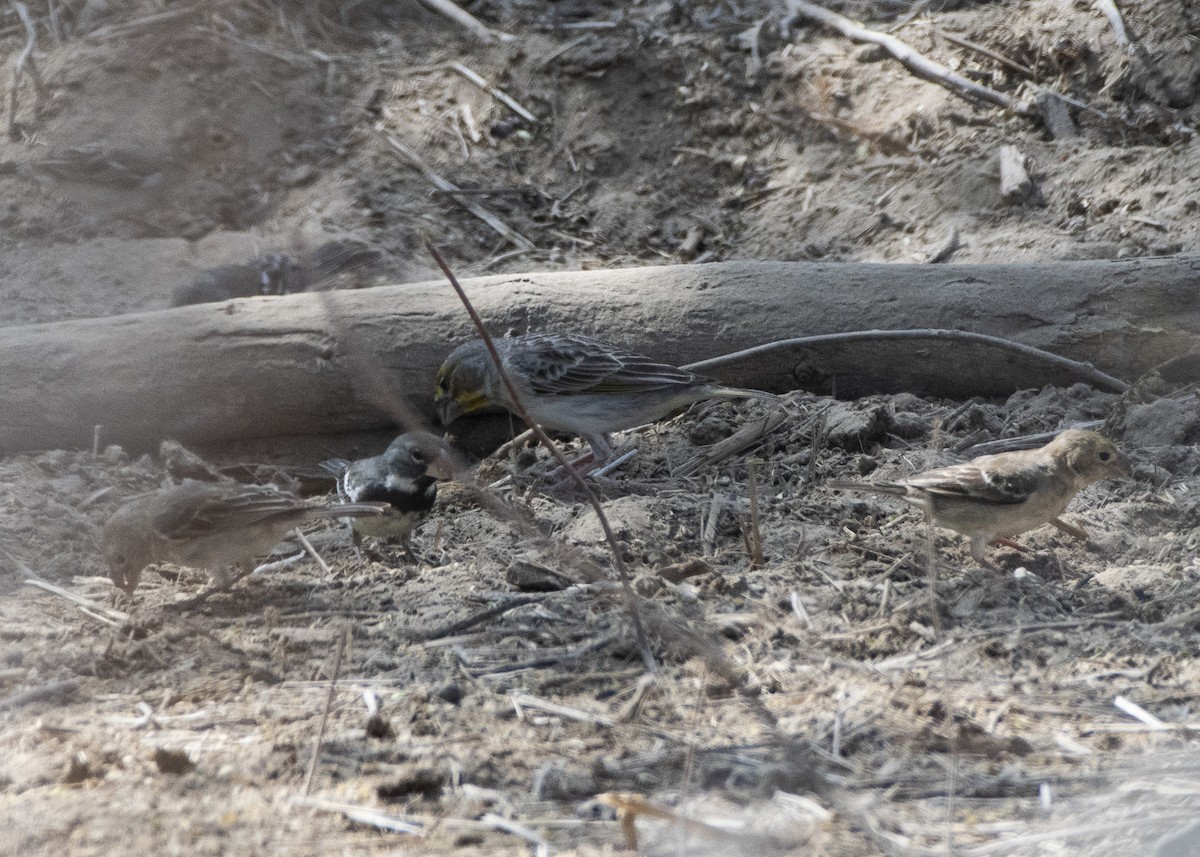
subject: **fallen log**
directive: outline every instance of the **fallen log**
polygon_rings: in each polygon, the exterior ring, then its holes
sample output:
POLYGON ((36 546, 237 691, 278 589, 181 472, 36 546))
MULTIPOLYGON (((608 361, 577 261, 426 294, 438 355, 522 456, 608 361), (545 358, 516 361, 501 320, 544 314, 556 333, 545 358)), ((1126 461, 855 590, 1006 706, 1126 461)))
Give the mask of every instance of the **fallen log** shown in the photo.
MULTIPOLYGON (((445 353, 474 333, 448 283, 437 281, 363 290, 242 299, 148 313, 0 329, 0 451, 91 446, 96 424, 103 442, 145 448, 168 436, 187 443, 360 431, 432 416, 432 378, 445 353)), ((467 292, 494 332, 565 329, 587 332, 676 364, 687 364, 784 338, 862 329, 956 328, 999 336, 1092 364, 1108 373, 1130 381, 1155 364, 1200 348, 1200 257, 1003 265, 907 265, 755 262, 491 276, 464 281, 467 292)), ((1069 371, 982 343, 929 338, 844 341, 778 350, 706 370, 728 384, 782 391, 799 387, 846 396, 898 390, 951 397, 1006 395, 1016 389, 1080 380, 1069 371)))

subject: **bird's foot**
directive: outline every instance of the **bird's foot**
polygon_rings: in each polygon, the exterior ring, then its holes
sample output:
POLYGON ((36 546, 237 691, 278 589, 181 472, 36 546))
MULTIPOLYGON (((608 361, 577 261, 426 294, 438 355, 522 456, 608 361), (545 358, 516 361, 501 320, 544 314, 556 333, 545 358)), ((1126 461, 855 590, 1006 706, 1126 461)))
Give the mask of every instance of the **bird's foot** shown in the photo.
POLYGON ((1062 520, 1061 518, 1054 518, 1049 522, 1061 531, 1081 541, 1088 541, 1090 537, 1086 529, 1081 526, 1074 525, 1062 520))
POLYGON ((207 588, 196 595, 190 598, 164 605, 164 609, 183 611, 192 610, 206 602, 211 596, 229 592, 235 584, 252 573, 253 569, 252 565, 237 567, 236 571, 232 574, 222 571, 215 574, 213 583, 207 588))

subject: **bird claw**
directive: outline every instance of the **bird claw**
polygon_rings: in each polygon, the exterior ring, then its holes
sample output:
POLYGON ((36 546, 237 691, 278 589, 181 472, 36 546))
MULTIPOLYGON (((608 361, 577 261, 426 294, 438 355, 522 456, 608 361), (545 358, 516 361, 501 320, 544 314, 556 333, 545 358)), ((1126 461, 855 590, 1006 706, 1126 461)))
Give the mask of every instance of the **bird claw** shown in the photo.
POLYGON ((1056 517, 1049 522, 1061 531, 1081 541, 1085 542, 1090 540, 1090 536, 1084 527, 1075 525, 1056 517))
POLYGON ((1034 552, 1031 549, 1011 539, 1004 537, 996 537, 992 543, 1012 548, 1023 554, 1030 554, 1034 552))

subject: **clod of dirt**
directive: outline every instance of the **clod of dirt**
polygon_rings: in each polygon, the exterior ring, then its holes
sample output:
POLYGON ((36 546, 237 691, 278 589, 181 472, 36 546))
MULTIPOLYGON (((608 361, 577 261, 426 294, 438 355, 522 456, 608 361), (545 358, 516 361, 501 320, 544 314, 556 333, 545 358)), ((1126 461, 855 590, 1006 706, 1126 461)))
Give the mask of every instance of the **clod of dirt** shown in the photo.
POLYGON ((153 760, 160 773, 179 775, 188 773, 195 768, 195 764, 185 751, 159 747, 154 752, 153 760))
POLYGON ((380 784, 376 787, 376 793, 379 799, 386 801, 399 802, 411 796, 415 796, 435 801, 441 795, 446 783, 445 773, 429 766, 414 766, 407 772, 396 778, 380 784))
POLYGON ((524 592, 543 592, 558 591, 564 589, 573 583, 570 579, 547 566, 525 559, 519 559, 505 571, 505 579, 518 590, 524 592))
POLYGON ((1194 395, 1183 398, 1165 398, 1146 404, 1133 406, 1129 410, 1125 420, 1124 442, 1134 447, 1152 447, 1191 444, 1200 440, 1200 410, 1194 395))
POLYGON ((434 691, 433 696, 453 705, 459 705, 465 696, 465 692, 461 685, 455 682, 450 682, 440 687, 434 691))
POLYGON ((384 740, 388 740, 395 737, 395 733, 393 728, 389 719, 376 712, 368 718, 365 727, 365 731, 368 737, 384 740))
POLYGON ((574 766, 568 768, 559 762, 550 762, 537 772, 533 781, 533 793, 536 800, 578 801, 589 798, 602 790, 593 771, 574 766))
POLYGON ((222 477, 219 471, 196 454, 174 440, 164 440, 159 447, 159 456, 162 461, 164 470, 176 481, 188 479, 213 482, 221 481, 222 477))
POLYGON ((853 402, 834 402, 826 412, 825 420, 826 432, 826 443, 830 446, 842 448, 852 452, 865 451, 872 442, 882 440, 891 427, 892 417, 887 406, 877 401, 871 402, 855 401, 853 402))
POLYGON ((715 414, 708 414, 688 430, 687 437, 696 446, 707 446, 718 442, 733 434, 737 427, 733 421, 715 414))
MULTIPOLYGON (((698 533, 689 530, 689 525, 694 523, 678 519, 673 508, 653 497, 627 496, 604 502, 604 510, 610 524, 625 552, 626 561, 643 563, 649 566, 668 564, 681 559, 681 544, 686 544, 698 537, 698 533)), ((603 554, 607 552, 604 533, 593 511, 588 508, 581 511, 580 516, 568 526, 564 534, 569 541, 579 545, 598 548, 603 554)))
POLYGON ((97 776, 97 772, 93 770, 85 753, 79 751, 71 755, 62 775, 61 782, 68 785, 80 783, 97 776))

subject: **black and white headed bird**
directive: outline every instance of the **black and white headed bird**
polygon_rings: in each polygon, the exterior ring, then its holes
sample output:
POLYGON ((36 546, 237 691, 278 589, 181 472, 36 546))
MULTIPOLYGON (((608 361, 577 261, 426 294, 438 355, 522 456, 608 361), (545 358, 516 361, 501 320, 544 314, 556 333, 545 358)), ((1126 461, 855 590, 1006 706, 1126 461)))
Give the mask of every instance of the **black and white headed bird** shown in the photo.
POLYGON ((423 521, 436 500, 438 481, 453 478, 453 461, 451 449, 445 441, 428 432, 414 431, 399 435, 381 455, 350 462, 343 459, 330 459, 321 463, 322 467, 337 476, 339 497, 346 503, 387 502, 391 508, 388 513, 377 517, 369 524, 358 518, 350 520, 355 546, 359 547, 362 536, 387 541, 399 539, 408 558, 413 558, 409 540, 412 532, 423 521))

